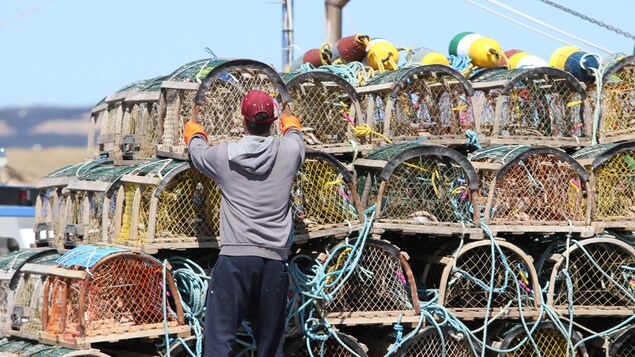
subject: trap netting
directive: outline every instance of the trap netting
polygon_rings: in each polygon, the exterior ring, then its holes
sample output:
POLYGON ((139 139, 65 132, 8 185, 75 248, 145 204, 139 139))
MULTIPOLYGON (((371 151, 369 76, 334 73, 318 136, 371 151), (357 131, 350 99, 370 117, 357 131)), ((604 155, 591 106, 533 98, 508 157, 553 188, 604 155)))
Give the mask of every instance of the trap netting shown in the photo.
POLYGON ((478 211, 475 207, 478 185, 477 173, 466 157, 454 150, 444 146, 406 143, 386 145, 373 151, 366 156, 366 160, 356 163, 358 178, 357 188, 361 191, 362 205, 377 204, 377 218, 374 226, 388 230, 408 230, 447 235, 456 234, 480 234, 478 211))
POLYGON ((357 95, 353 86, 338 75, 322 71, 310 71, 294 75, 286 83, 293 102, 293 112, 301 120, 304 139, 309 147, 327 152, 331 151, 346 152, 353 152, 355 148, 351 141, 356 141, 361 143, 354 130, 356 126, 360 124, 360 117, 361 111, 357 95))
POLYGON ((535 329, 531 335, 535 344, 535 347, 528 339, 527 332, 524 327, 520 324, 510 327, 499 340, 491 343, 492 345, 500 350, 508 350, 511 352, 502 353, 498 354, 492 353, 492 355, 500 357, 522 357, 545 356, 565 356, 588 357, 587 351, 585 346, 582 342, 575 350, 571 350, 583 337, 575 330, 572 331, 572 336, 567 336, 550 321, 538 322, 537 328, 532 322, 528 324, 529 330, 535 329))
POLYGON ((137 247, 161 244, 192 245, 198 247, 201 242, 215 242, 219 234, 221 191, 212 180, 191 166, 189 162, 164 159, 162 160, 151 160, 140 164, 121 178, 122 185, 117 196, 118 201, 115 207, 115 230, 112 243, 137 247))
MULTIPOLYGON (((492 311, 497 311, 501 308, 505 308, 514 314, 526 314, 537 311, 541 303, 541 297, 537 274, 534 268, 532 258, 516 245, 505 241, 498 241, 483 240, 466 244, 447 255, 447 259, 441 276, 439 298, 439 303, 460 314, 467 314, 471 316, 484 316, 489 302, 492 311), (492 274, 495 278, 492 284, 492 274)), ((434 285, 434 282, 428 282, 426 277, 426 285, 434 285)), ((443 261, 437 258, 436 262, 443 261)), ((431 273, 430 278, 435 277, 431 273)))
POLYGON ((35 210, 35 218, 34 231, 36 244, 41 245, 56 244, 63 241, 65 228, 63 219, 65 203, 63 202, 64 194, 63 192, 69 183, 98 166, 104 163, 105 159, 101 157, 95 160, 76 164, 63 167, 47 175, 38 183, 37 187, 39 191, 36 199, 35 210))
POLYGON ((630 357, 635 356, 635 327, 631 327, 620 334, 611 344, 609 350, 609 355, 615 357, 630 357))
MULTIPOLYGON (((339 275, 350 255, 359 253, 353 251, 353 246, 342 249, 334 249, 325 267, 325 271, 335 275, 327 278, 323 292, 331 297, 326 301, 320 301, 320 309, 327 319, 333 318, 338 319, 345 325, 347 318, 369 316, 395 316, 400 314, 418 316, 420 311, 417 292, 412 273, 405 257, 397 247, 385 241, 374 239, 367 239, 364 245, 357 249, 362 249, 361 256, 355 266, 346 266, 346 274, 351 268, 353 272, 337 284, 332 284, 334 276, 339 275)), ((349 245, 348 241, 339 244, 349 245)))
POLYGON ((508 146, 502 145, 479 150, 469 155, 469 159, 477 170, 480 180, 480 205, 484 210, 484 220, 494 233, 499 232, 574 232, 586 235, 592 234, 590 223, 588 171, 575 160, 562 150, 540 146, 508 146))
MULTIPOLYGON (((267 92, 274 98, 280 98, 283 104, 290 101, 290 96, 284 83, 277 72, 267 65, 263 63, 251 60, 219 61, 207 65, 214 67, 205 77, 200 84, 194 82, 187 85, 171 85, 177 88, 169 88, 165 84, 163 95, 166 102, 166 116, 164 120, 164 134, 159 154, 182 159, 187 158, 186 150, 187 146, 183 138, 183 125, 189 119, 197 120, 203 127, 208 137, 208 144, 239 140, 243 134, 243 118, 240 107, 243 98, 249 91, 258 89, 267 92)), ((272 125, 272 135, 279 135, 279 125, 272 125)), ((281 108, 277 108, 276 112, 278 117, 281 108)))
POLYGON ((312 338, 306 335, 304 338, 297 340, 290 344, 289 348, 285 348, 285 356, 298 357, 311 357, 315 356, 326 357, 351 357, 356 356, 363 357, 367 357, 367 350, 366 346, 357 341, 354 337, 341 332, 335 332, 330 335, 326 333, 320 335, 316 334, 311 336, 319 336, 319 338, 312 338))
POLYGON ((440 331, 433 326, 429 326, 420 330, 417 334, 409 338, 394 354, 397 357, 435 357, 440 356, 469 357, 476 356, 477 352, 470 345, 467 339, 461 335, 457 331, 447 327, 439 327, 440 331))
POLYGON ((609 237, 595 237, 579 241, 572 241, 570 247, 562 246, 563 250, 558 257, 551 271, 547 303, 555 309, 566 311, 571 304, 576 316, 592 315, 600 308, 603 315, 622 315, 631 316, 635 307, 635 249, 623 241, 609 237))
POLYGON ((21 267, 19 274, 14 275, 18 279, 14 289, 14 302, 9 311, 11 315, 10 329, 3 331, 10 335, 14 335, 34 340, 39 338, 39 333, 42 329, 42 308, 44 300, 44 288, 48 275, 48 268, 56 266, 56 261, 61 255, 54 251, 49 254, 44 254, 34 257, 21 267))
POLYGON ((82 345, 103 340, 111 340, 115 335, 118 340, 137 337, 134 332, 143 331, 146 337, 159 336, 169 333, 189 331, 189 326, 184 326, 184 318, 179 295, 170 272, 157 260, 149 255, 136 253, 112 247, 102 248, 86 245, 70 250, 57 260, 59 269, 50 275, 45 287, 45 300, 43 306, 43 324, 42 341, 62 340, 72 344, 82 345))
MULTIPOLYGON (((594 121, 599 121, 599 123, 594 123, 599 130, 598 137, 599 142, 603 143, 627 140, 631 140, 635 138, 635 56, 627 56, 616 60, 618 61, 606 65, 606 70, 602 75, 602 82, 600 98, 600 111, 599 116, 594 115, 594 121)), ((597 104, 598 95, 597 92, 597 86, 591 86, 588 90, 591 105, 594 113, 597 104)))
POLYGON ((328 229, 329 234, 340 233, 346 233, 359 226, 360 220, 359 214, 362 210, 356 188, 351 174, 345 167, 332 156, 324 152, 308 150, 305 159, 293 182, 291 194, 291 201, 294 225, 295 240, 302 239, 306 236, 311 237, 319 236, 321 231, 323 232, 328 229))
POLYGON ((524 141, 530 144, 539 144, 553 146, 577 146, 590 144, 590 127, 585 117, 585 105, 586 93, 582 86, 570 73, 553 68, 541 67, 531 69, 489 70, 470 78, 474 89, 482 93, 475 97, 475 106, 481 133, 493 144, 515 144, 524 141))
POLYGON ((601 144, 580 150, 571 156, 586 166, 588 171, 593 173, 593 180, 591 180, 595 193, 591 215, 592 224, 598 228, 623 228, 632 227, 632 222, 635 218, 635 142, 627 142, 618 144, 601 144))
POLYGON ((17 339, 3 338, 0 341, 0 354, 8 356, 50 357, 60 357, 83 356, 108 357, 108 355, 102 353, 98 350, 94 349, 85 349, 79 350, 56 346, 34 343, 27 341, 17 339))

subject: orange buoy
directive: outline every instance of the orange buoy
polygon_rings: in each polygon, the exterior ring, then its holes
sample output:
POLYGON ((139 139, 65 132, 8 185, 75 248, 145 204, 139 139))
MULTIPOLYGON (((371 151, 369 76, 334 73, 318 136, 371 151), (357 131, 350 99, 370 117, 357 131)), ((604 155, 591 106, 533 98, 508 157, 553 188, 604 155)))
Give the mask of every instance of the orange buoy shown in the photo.
POLYGON ((331 65, 331 57, 332 55, 329 49, 324 47, 320 49, 317 48, 308 50, 299 58, 293 61, 289 66, 289 72, 294 72, 298 70, 303 64, 310 63, 314 67, 318 67, 322 65, 331 65))
POLYGON ((370 39, 370 37, 366 35, 353 35, 351 36, 343 37, 336 42, 332 49, 332 62, 335 63, 338 59, 346 63, 357 61, 361 62, 366 54, 366 44, 370 39))

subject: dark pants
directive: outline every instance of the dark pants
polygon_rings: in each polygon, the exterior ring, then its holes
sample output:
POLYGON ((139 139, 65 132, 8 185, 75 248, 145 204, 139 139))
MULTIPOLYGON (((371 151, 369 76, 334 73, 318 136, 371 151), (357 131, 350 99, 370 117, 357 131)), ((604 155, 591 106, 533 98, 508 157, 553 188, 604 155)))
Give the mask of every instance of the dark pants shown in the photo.
POLYGON ((230 256, 220 255, 213 270, 207 303, 204 334, 205 357, 218 357, 233 356, 238 328, 247 313, 249 317, 252 330, 257 346, 257 356, 264 357, 282 356, 284 338, 286 305, 288 286, 288 275, 285 262, 250 256, 230 256))

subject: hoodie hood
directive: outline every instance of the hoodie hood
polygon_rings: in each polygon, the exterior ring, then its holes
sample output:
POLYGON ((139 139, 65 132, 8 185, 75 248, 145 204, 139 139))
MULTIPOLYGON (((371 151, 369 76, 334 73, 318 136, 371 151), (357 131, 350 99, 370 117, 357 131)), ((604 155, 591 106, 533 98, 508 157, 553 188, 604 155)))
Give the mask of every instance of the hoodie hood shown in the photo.
POLYGON ((280 143, 275 137, 271 136, 266 137, 256 136, 245 136, 240 141, 229 143, 227 148, 228 158, 230 162, 239 166, 245 170, 256 175, 263 175, 269 172, 274 165, 280 143))

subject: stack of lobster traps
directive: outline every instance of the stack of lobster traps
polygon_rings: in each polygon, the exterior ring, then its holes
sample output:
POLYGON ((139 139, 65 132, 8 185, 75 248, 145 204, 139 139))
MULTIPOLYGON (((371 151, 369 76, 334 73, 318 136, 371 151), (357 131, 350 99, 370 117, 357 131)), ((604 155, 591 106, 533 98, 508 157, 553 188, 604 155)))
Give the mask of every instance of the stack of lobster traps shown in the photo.
MULTIPOLYGON (((220 249, 220 188, 193 167, 183 137, 184 122, 194 118, 205 128, 209 145, 240 140, 244 132, 239 104, 245 94, 256 88, 274 97, 279 115, 287 104, 300 119, 308 152, 289 193, 294 239, 289 265, 290 281, 286 356, 477 356, 561 356, 629 355, 634 349, 635 261, 635 137, 631 137, 635 93, 632 55, 607 65, 600 82, 583 85, 570 74, 553 68, 509 69, 500 67, 476 71, 470 78, 446 65, 411 65, 356 81, 325 67, 282 74, 255 60, 205 59, 187 63, 170 74, 130 84, 106 98, 93 109, 87 161, 57 170, 40 181, 34 230, 39 249, 7 256, 0 263, 0 324, 9 339, 0 341, 0 349, 55 347, 55 353, 124 349, 181 356, 201 354, 207 278, 220 249)), ((244 321, 235 353, 252 356, 256 348, 248 323, 244 321)), ((281 136, 277 124, 272 135, 281 136)))

